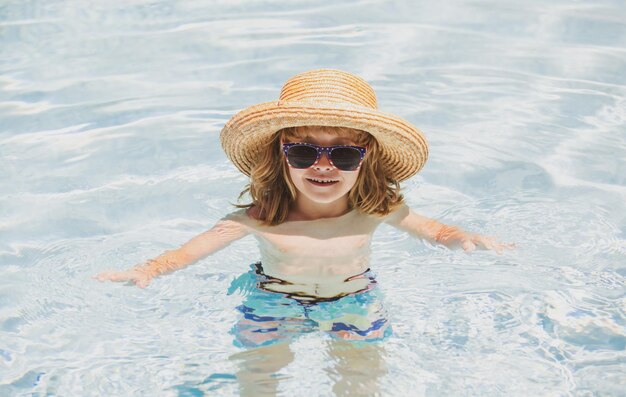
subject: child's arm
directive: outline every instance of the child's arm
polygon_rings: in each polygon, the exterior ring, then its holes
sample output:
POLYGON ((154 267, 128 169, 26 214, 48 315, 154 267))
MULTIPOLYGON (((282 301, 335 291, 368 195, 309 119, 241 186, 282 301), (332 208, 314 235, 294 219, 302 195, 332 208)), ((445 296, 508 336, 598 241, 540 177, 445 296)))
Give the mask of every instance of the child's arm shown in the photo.
POLYGON ((193 238, 177 249, 166 251, 157 257, 127 270, 121 271, 104 271, 93 277, 100 281, 131 281, 141 288, 146 287, 155 276, 183 268, 225 247, 234 241, 240 239, 249 233, 249 229, 242 224, 224 217, 213 228, 193 238))
POLYGON ((473 233, 467 232, 455 226, 446 225, 437 221, 420 215, 411 210, 408 206, 404 205, 393 213, 389 215, 385 222, 397 228, 407 232, 417 237, 426 239, 432 242, 436 242, 441 243, 449 247, 454 247, 461 246, 466 252, 470 252, 478 248, 490 249, 500 253, 505 249, 509 249, 514 248, 514 244, 507 244, 501 243, 492 238, 473 233))

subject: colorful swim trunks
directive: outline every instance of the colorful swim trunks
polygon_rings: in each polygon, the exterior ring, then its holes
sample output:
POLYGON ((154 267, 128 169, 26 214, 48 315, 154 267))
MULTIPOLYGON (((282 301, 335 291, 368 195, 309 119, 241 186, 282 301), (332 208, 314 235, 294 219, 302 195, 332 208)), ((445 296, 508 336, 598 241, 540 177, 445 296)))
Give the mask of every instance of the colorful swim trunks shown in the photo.
POLYGON ((240 347, 258 347, 293 339, 303 334, 314 332, 325 332, 332 337, 343 340, 373 342, 387 338, 392 332, 387 316, 382 304, 382 295, 372 274, 369 270, 361 275, 370 280, 368 287, 363 291, 332 299, 318 300, 302 299, 282 293, 265 290, 261 287, 271 279, 264 275, 260 262, 252 265, 250 271, 240 276, 231 283, 228 294, 239 293, 244 296, 244 300, 238 308, 242 315, 231 331, 235 339, 234 344, 240 347))

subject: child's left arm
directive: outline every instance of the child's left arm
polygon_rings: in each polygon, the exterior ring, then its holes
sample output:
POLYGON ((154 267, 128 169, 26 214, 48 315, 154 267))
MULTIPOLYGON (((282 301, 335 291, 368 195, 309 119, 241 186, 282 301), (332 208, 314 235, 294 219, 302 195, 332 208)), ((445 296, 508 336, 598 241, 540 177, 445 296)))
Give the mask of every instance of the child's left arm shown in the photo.
POLYGON ((466 252, 470 252, 478 248, 488 249, 493 250, 500 254, 505 249, 510 249, 514 248, 514 244, 499 243, 496 239, 465 231, 455 226, 446 225, 435 220, 420 215, 411 210, 408 206, 404 205, 388 216, 385 222, 414 236, 443 244, 449 247, 462 247, 466 252))

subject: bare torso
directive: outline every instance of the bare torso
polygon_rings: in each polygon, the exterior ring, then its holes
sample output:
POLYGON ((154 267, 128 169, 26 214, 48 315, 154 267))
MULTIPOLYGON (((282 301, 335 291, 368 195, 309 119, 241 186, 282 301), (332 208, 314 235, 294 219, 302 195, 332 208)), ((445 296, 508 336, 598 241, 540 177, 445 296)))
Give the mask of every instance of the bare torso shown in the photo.
POLYGON ((303 296, 331 297, 352 293, 366 288, 370 281, 367 277, 360 276, 369 268, 370 245, 373 232, 385 218, 362 214, 355 210, 334 218, 325 218, 309 221, 288 221, 276 226, 265 226, 251 216, 244 209, 230 215, 227 219, 241 224, 258 240, 263 270, 266 276, 276 279, 276 282, 264 283, 264 288, 279 292, 303 296))

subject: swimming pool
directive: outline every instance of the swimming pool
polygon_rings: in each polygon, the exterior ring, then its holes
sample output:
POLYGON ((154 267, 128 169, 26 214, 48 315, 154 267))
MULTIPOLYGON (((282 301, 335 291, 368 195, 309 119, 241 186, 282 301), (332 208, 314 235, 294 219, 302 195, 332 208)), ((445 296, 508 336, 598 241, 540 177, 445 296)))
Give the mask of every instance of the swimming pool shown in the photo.
MULTIPOLYGON (((274 365, 271 356, 256 355, 234 346, 231 333, 243 295, 227 293, 232 282, 259 258, 254 240, 243 240, 193 266, 157 280, 147 289, 92 281, 91 275, 107 268, 124 268, 174 247, 207 228, 231 208, 246 180, 226 159, 219 145, 219 131, 227 119, 244 106, 275 99, 286 77, 316 67, 336 67, 361 75, 376 88, 380 108, 403 116, 423 130, 430 141, 430 159, 421 173, 403 185, 407 202, 420 213, 519 244, 517 249, 501 256, 483 251, 469 255, 416 241, 391 228, 379 228, 373 245, 372 264, 394 332, 389 339, 376 347, 335 346, 321 333, 306 333, 292 344, 293 361, 277 373, 279 394, 287 396, 328 396, 333 391, 363 389, 386 396, 432 396, 623 395, 626 376, 625 282, 626 265, 626 6, 620 1, 531 1, 519 3, 498 1, 411 2, 405 1, 288 2, 71 2, 5 2, 0 9, 0 395, 238 395, 236 375, 255 358, 266 371, 274 365)), ((289 352, 275 351, 273 357, 283 359, 289 352)))

